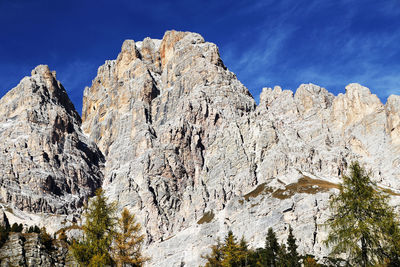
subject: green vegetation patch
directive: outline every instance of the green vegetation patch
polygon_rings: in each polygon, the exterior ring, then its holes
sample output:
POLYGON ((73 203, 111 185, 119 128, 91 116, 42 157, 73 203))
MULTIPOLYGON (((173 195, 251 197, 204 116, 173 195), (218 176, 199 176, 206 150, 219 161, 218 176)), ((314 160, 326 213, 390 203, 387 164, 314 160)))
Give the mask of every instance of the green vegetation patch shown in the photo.
POLYGON ((215 215, 214 215, 213 211, 208 211, 210 212, 205 212, 202 217, 197 223, 197 224, 201 224, 208 223, 212 221, 215 215))
POLYGON ((272 193, 272 196, 278 199, 286 199, 291 197, 295 194, 298 193, 315 194, 320 192, 324 192, 328 191, 333 188, 339 188, 339 185, 326 181, 318 179, 314 179, 307 176, 304 176, 295 183, 290 184, 285 186, 285 189, 279 189, 272 193))

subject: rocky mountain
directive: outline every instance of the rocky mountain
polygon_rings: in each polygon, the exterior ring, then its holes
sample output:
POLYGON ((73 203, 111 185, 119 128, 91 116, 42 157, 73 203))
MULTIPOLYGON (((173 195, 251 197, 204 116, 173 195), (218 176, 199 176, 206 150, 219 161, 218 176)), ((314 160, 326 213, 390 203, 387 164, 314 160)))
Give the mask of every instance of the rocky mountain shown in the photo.
POLYGON ((57 81, 55 72, 51 72, 47 66, 41 65, 32 70, 32 76, 23 78, 19 84, 5 95, 0 101, 0 164, 0 202, 12 221, 49 226, 49 222, 54 221, 58 223, 69 215, 76 213, 83 205, 85 200, 94 193, 95 189, 101 186, 103 176, 101 170, 104 158, 97 146, 86 137, 80 129, 81 119, 74 107, 62 85, 57 81))
POLYGON ((73 266, 77 266, 77 265, 72 256, 68 252, 68 246, 65 242, 58 240, 54 241, 53 247, 49 249, 42 243, 38 234, 36 233, 23 234, 19 233, 11 233, 7 241, 0 250, 0 260, 1 258, 0 266, 25 266, 30 267, 43 266, 50 267, 73 266))
POLYGON ((277 87, 263 89, 258 106, 249 92, 227 68, 220 58, 217 45, 206 42, 198 33, 167 31, 162 40, 147 38, 139 42, 126 40, 116 60, 107 60, 100 68, 91 86, 85 89, 83 99, 82 122, 55 76, 44 66, 37 67, 30 78, 26 78, 0 101, 0 110, 4 111, 0 127, 4 142, 0 161, 2 165, 2 203, 24 211, 73 214, 96 187, 102 186, 109 198, 118 202, 120 208, 127 207, 135 213, 142 223, 146 237, 146 253, 152 257, 151 266, 198 266, 202 261, 201 255, 207 253, 217 237, 223 237, 230 228, 237 235, 243 234, 252 247, 263 246, 268 227, 273 227, 282 239, 286 238, 289 223, 294 228, 301 251, 323 256, 329 251, 322 243, 326 236, 326 229, 322 225, 330 214, 327 205, 329 197, 336 189, 350 162, 356 159, 370 171, 375 180, 393 196, 393 205, 398 205, 400 198, 400 96, 390 96, 385 105, 367 88, 355 83, 346 86, 346 93, 335 96, 317 85, 303 84, 294 92, 277 87), (10 162, 11 155, 18 155, 16 160, 10 162))

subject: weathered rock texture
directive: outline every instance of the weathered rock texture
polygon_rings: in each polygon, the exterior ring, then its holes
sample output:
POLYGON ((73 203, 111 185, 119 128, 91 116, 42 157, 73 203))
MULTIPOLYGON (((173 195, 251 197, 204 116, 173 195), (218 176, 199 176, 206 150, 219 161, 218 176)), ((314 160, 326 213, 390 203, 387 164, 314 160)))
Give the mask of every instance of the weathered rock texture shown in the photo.
POLYGON ((206 209, 215 208, 221 209, 231 197, 256 182, 245 153, 241 146, 240 131, 236 120, 254 110, 256 105, 248 91, 222 63, 216 45, 207 42, 198 34, 171 31, 166 33, 162 41, 146 38, 143 42, 125 41, 117 60, 108 61, 100 68, 92 86, 85 89, 82 115, 84 121, 83 128, 95 141, 106 157, 104 189, 113 200, 118 200, 120 204, 135 208, 145 222, 149 242, 160 240, 191 225, 200 218, 206 209), (233 176, 238 178, 232 183, 233 176), (234 194, 230 188, 236 188, 234 194))
POLYGON ((47 66, 41 65, 32 70, 32 77, 26 77, 0 100, 0 161, 0 202, 5 203, 23 211, 35 213, 66 214, 73 213, 82 206, 86 198, 92 195, 95 189, 101 186, 102 176, 100 169, 103 159, 101 153, 93 143, 89 142, 80 129, 81 120, 62 85, 56 79, 55 72, 51 72, 47 66))
POLYGON ((323 256, 328 252, 321 242, 325 237, 327 231, 321 227, 328 215, 327 202, 352 160, 358 160, 370 170, 381 186, 400 189, 399 148, 400 139, 399 98, 392 95, 385 106, 366 88, 356 84, 347 85, 345 93, 336 97, 323 88, 310 84, 301 85, 295 93, 277 87, 264 89, 257 107, 248 91, 224 65, 214 44, 205 42, 200 35, 186 32, 168 31, 161 40, 146 39, 141 42, 125 41, 116 60, 107 61, 100 67, 91 87, 85 89, 83 108, 83 130, 96 142, 106 158, 103 186, 110 198, 118 201, 121 206, 128 206, 141 218, 147 234, 148 252, 153 258, 152 266, 177 266, 181 264, 196 266, 201 262, 201 254, 209 251, 209 246, 230 229, 239 234, 244 234, 252 246, 262 246, 268 227, 274 227, 285 239, 288 223, 292 225, 297 233, 301 250, 323 256))
MULTIPOLYGON (((335 191, 350 162, 356 159, 371 171, 380 186, 391 190, 394 205, 398 205, 400 185, 400 96, 390 96, 385 106, 368 88, 355 84, 347 85, 345 94, 333 95, 323 88, 312 84, 302 84, 295 93, 278 87, 263 89, 258 107, 248 91, 223 64, 216 45, 205 42, 200 35, 187 32, 167 31, 161 41, 147 38, 140 42, 126 40, 116 60, 110 60, 100 67, 91 87, 85 88, 82 115, 82 129, 98 146, 105 158, 104 169, 101 154, 80 130, 80 119, 62 88, 48 68, 40 66, 27 78, 1 100, 0 136, 5 140, 0 146, 0 175, 2 201, 22 210, 38 212, 68 213, 77 209, 101 182, 106 194, 122 207, 129 207, 141 221, 147 238, 146 253, 153 258, 149 266, 197 266, 202 263, 201 255, 208 252, 217 237, 223 237, 229 229, 246 238, 253 248, 264 244, 267 229, 272 226, 282 239, 286 238, 288 225, 292 225, 302 252, 323 256, 329 251, 322 243, 328 230, 321 226, 329 216, 328 199, 335 191)), ((12 223, 13 214, 8 211, 7 215, 12 223)))
POLYGON ((38 234, 34 233, 25 234, 17 233, 10 233, 9 239, 7 241, 0 249, 0 266, 22 266, 30 267, 43 266, 50 267, 73 266, 78 266, 68 251, 68 246, 64 241, 55 240, 51 248, 46 248, 42 243, 38 234))

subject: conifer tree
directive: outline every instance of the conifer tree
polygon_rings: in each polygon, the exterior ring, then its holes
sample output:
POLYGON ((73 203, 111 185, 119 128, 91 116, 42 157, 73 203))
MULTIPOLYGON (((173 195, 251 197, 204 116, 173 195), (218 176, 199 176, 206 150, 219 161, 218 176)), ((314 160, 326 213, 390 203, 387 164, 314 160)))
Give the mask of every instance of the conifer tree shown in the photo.
POLYGON ((234 236, 232 231, 229 231, 225 239, 223 245, 218 238, 217 244, 212 246, 212 250, 211 254, 203 257, 203 258, 207 259, 206 267, 232 267, 249 266, 253 266, 250 260, 256 260, 256 257, 248 250, 247 243, 243 237, 239 243, 236 241, 236 237, 234 236))
POLYGON ((226 267, 235 266, 241 261, 240 255, 240 251, 238 243, 236 241, 236 237, 234 236, 232 231, 229 231, 226 237, 225 238, 225 242, 223 248, 222 247, 223 255, 222 266, 226 267))
POLYGON ((81 266, 98 266, 111 265, 113 261, 109 252, 114 236, 114 230, 116 218, 114 217, 115 209, 115 204, 108 204, 106 198, 102 189, 97 189, 95 198, 89 203, 84 214, 85 219, 82 227, 83 233, 83 237, 81 241, 74 240, 71 246, 72 253, 77 261, 81 266))
POLYGON ((28 229, 28 233, 40 233, 40 228, 36 225, 34 226, 30 226, 28 229))
POLYGON ((289 234, 287 240, 287 251, 288 249, 287 256, 287 266, 290 267, 299 267, 301 266, 300 261, 300 257, 297 251, 298 245, 297 247, 296 240, 296 239, 293 234, 293 230, 290 224, 289 227, 289 234))
POLYGON ((312 255, 306 255, 304 258, 303 262, 303 266, 306 267, 318 267, 319 265, 316 261, 312 255))
POLYGON ((14 223, 11 227, 10 232, 21 232, 23 231, 23 227, 22 223, 20 224, 14 223))
POLYGON ((244 240, 244 236, 242 236, 242 237, 239 244, 239 248, 238 257, 240 261, 240 266, 250 266, 252 263, 250 258, 250 252, 248 248, 248 245, 245 239, 244 240))
POLYGON ((343 176, 343 182, 339 188, 339 195, 331 197, 330 206, 332 213, 329 223, 330 230, 326 244, 332 246, 332 254, 337 255, 341 253, 347 253, 351 264, 365 267, 383 263, 385 259, 389 258, 390 251, 395 251, 395 244, 398 244, 398 234, 392 235, 399 232, 394 212, 392 207, 388 205, 389 196, 381 191, 374 182, 370 180, 370 175, 360 166, 358 162, 353 162, 350 167, 350 176, 343 176))
POLYGON ((262 258, 262 263, 264 266, 275 267, 277 266, 277 261, 280 250, 281 249, 277 240, 276 235, 272 228, 269 228, 267 234, 266 240, 265 247, 262 258))
POLYGON ((276 258, 276 266, 281 267, 288 267, 291 265, 288 265, 289 260, 289 256, 286 249, 286 245, 285 244, 281 244, 279 247, 278 252, 276 258))
POLYGON ((222 246, 223 246, 219 238, 217 240, 217 244, 212 246, 211 249, 212 251, 210 255, 202 256, 203 258, 207 260, 205 267, 222 267, 223 254, 222 250, 222 246))
POLYGON ((53 239, 51 237, 47 232, 46 228, 44 227, 43 226, 40 230, 39 237, 41 241, 41 242, 45 247, 46 249, 50 250, 52 247, 52 243, 53 239))
POLYGON ((141 250, 144 239, 144 235, 140 235, 141 225, 135 221, 135 216, 132 214, 125 208, 122 212, 117 224, 118 231, 116 232, 114 245, 113 252, 113 257, 118 267, 123 267, 126 263, 133 267, 142 266, 148 259, 141 254, 141 250))
POLYGON ((10 228, 8 224, 8 227, 0 226, 0 248, 2 247, 7 240, 9 235, 10 228))

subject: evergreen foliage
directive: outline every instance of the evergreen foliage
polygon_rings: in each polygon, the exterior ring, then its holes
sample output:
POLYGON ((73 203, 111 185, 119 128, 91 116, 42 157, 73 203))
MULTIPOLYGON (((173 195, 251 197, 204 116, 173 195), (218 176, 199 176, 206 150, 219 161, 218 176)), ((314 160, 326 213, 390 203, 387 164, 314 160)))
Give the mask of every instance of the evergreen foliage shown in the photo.
POLYGON ((137 223, 133 214, 132 214, 125 208, 122 212, 117 224, 117 231, 115 235, 115 240, 113 248, 113 258, 118 267, 122 267, 126 264, 133 267, 142 266, 148 259, 141 254, 141 250, 144 239, 144 235, 140 234, 141 227, 140 223, 137 223))
POLYGON ((279 244, 274 231, 269 227, 265 243, 265 247, 254 250, 248 249, 247 243, 243 237, 238 243, 231 230, 229 231, 222 244, 218 238, 216 245, 211 246, 211 254, 202 257, 207 260, 206 267, 230 267, 253 266, 284 267, 291 267, 293 266, 300 267, 300 257, 297 251, 296 239, 294 237, 290 226, 288 242, 289 251, 286 250, 286 246, 283 244, 279 244))
POLYGON ((339 195, 331 197, 330 206, 332 211, 332 215, 328 224, 330 228, 330 232, 326 244, 332 247, 332 255, 338 255, 342 253, 347 253, 350 264, 358 266, 374 266, 377 264, 383 264, 385 261, 398 262, 398 257, 400 234, 395 214, 392 207, 388 205, 389 196, 380 190, 374 182, 370 179, 370 175, 360 166, 358 162, 353 162, 350 167, 350 176, 343 176, 343 182, 339 188, 339 195))
POLYGON ((52 248, 52 243, 53 239, 52 238, 47 232, 45 227, 42 227, 40 230, 39 238, 40 238, 42 244, 44 245, 47 250, 51 250, 52 248))
POLYGON ((223 245, 218 237, 217 241, 217 244, 211 246, 211 253, 208 255, 203 256, 203 258, 207 260, 205 267, 222 267, 223 253, 222 249, 223 245))
MULTIPOLYGON (((142 245, 144 241, 144 235, 140 235, 141 225, 135 221, 135 216, 126 209, 123 210, 119 219, 115 215, 116 207, 115 203, 108 204, 103 191, 98 189, 95 197, 89 204, 84 214, 84 223, 81 228, 83 232, 83 237, 79 240, 73 240, 70 249, 74 257, 80 266, 129 266, 136 267, 141 266, 150 259, 145 257, 141 254, 142 245)), ((65 231, 60 231, 59 239, 66 239, 65 231)))
POLYGON ((240 242, 237 242, 236 238, 230 230, 224 240, 223 244, 218 240, 216 245, 212 246, 212 250, 211 254, 203 257, 203 258, 207 259, 206 267, 229 267, 250 266, 250 260, 251 256, 248 250, 247 246, 247 242, 242 238, 240 242))
POLYGON ((263 251, 261 259, 261 263, 265 266, 277 267, 278 258, 278 254, 280 257, 282 253, 280 253, 281 246, 279 244, 275 233, 272 228, 269 228, 267 234, 264 251, 263 251))
POLYGON ((110 252, 110 248, 115 234, 114 230, 116 219, 114 216, 115 210, 115 204, 108 204, 105 196, 103 190, 97 189, 95 199, 88 205, 84 214, 85 220, 82 228, 83 232, 83 236, 82 240, 74 240, 71 246, 72 253, 77 261, 82 266, 96 266, 111 265, 113 262, 110 252))
POLYGON ((7 241, 10 230, 10 227, 8 223, 6 226, 7 227, 1 226, 0 227, 0 249, 3 246, 6 241, 7 241))
POLYGON ((20 224, 14 223, 11 227, 10 232, 21 232, 23 231, 23 227, 22 223, 20 224))
POLYGON ((298 245, 297 247, 296 240, 296 239, 293 234, 293 230, 291 226, 289 224, 289 234, 287 240, 287 247, 288 251, 287 256, 287 266, 292 267, 299 267, 301 266, 300 261, 300 257, 297 251, 298 245))
POLYGON ((36 225, 34 226, 30 226, 28 229, 28 233, 40 233, 40 228, 36 225))
POLYGON ((315 261, 314 256, 310 255, 306 255, 304 258, 303 262, 303 266, 306 267, 317 267, 321 265, 317 264, 316 259, 315 261))

